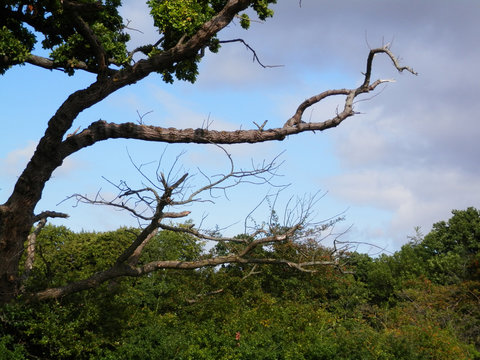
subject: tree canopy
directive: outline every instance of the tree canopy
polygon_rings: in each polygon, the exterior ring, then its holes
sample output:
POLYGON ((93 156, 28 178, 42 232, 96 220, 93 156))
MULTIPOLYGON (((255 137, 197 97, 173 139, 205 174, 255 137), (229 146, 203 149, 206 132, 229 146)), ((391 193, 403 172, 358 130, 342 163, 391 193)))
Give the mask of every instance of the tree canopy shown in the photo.
MULTIPOLYGON (((343 254, 344 271, 340 272, 331 267, 321 267, 316 273, 298 272, 296 268, 250 264, 225 264, 217 268, 203 268, 193 272, 171 269, 160 270, 145 277, 117 279, 82 293, 32 304, 13 303, 3 307, 0 320, 0 358, 13 359, 133 359, 156 358, 183 359, 369 359, 476 359, 480 354, 480 314, 478 304, 480 289, 475 273, 459 281, 455 275, 457 263, 451 262, 442 267, 424 268, 412 273, 412 254, 431 241, 429 237, 435 235, 435 229, 393 254, 373 258, 368 255, 348 251, 343 254)), ((42 255, 32 269, 26 287, 41 289, 67 283, 79 278, 86 278, 118 257, 118 244, 128 244, 132 235, 140 229, 124 229, 103 233, 75 233, 66 228, 47 225, 37 238, 42 255)), ((165 259, 189 261, 211 254, 221 255, 225 250, 220 246, 208 250, 199 246, 194 236, 163 230, 146 247, 139 262, 147 262, 160 256, 165 259)), ((332 249, 312 241, 304 244, 278 244, 266 250, 270 257, 284 258, 286 253, 331 259, 332 249)), ((447 224, 463 219, 461 228, 446 230, 452 236, 459 230, 470 235, 480 217, 475 209, 457 210, 447 224)), ((433 259, 433 255, 417 262, 418 266, 433 259)), ((462 253, 463 249, 456 247, 452 254, 462 253)))
MULTIPOLYGON (((127 50, 128 35, 125 23, 117 11, 122 2, 118 0, 110 0, 102 2, 91 0, 85 1, 6 1, 1 9, 0 20, 2 27, 0 34, 0 70, 2 74, 12 66, 26 62, 49 69, 60 69, 72 76, 78 69, 106 76, 134 65, 134 55, 141 53, 148 59, 173 48, 180 43, 185 43, 197 34, 204 24, 210 21, 226 7, 228 1, 159 1, 153 0, 148 2, 154 22, 161 36, 157 43, 144 45, 131 51, 127 50), (51 54, 47 58, 37 56, 31 53, 39 44, 51 54), (39 42, 38 35, 44 37, 39 42)), ((197 53, 170 64, 164 69, 159 70, 166 82, 172 82, 174 75, 177 79, 194 82, 198 71, 197 65, 201 58, 201 54, 197 53)), ((273 15, 273 11, 267 7, 272 1, 259 0, 248 2, 235 2, 235 6, 239 11, 251 7, 262 21, 273 15)), ((219 41, 214 32, 202 45, 202 51, 206 48, 214 52, 218 51, 219 41)), ((240 25, 245 28, 249 28, 249 16, 242 13, 240 25)))

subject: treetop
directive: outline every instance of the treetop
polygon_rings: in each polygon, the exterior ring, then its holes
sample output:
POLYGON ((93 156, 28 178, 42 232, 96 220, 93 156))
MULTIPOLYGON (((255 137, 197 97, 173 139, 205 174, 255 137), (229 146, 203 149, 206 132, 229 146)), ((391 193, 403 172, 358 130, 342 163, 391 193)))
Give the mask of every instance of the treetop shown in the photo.
MULTIPOLYGON (((228 0, 151 0, 147 2, 156 27, 159 33, 158 41, 153 44, 144 44, 135 49, 127 50, 127 43, 130 38, 127 25, 119 14, 120 0, 49 0, 31 1, 7 0, 0 8, 0 74, 4 74, 11 66, 28 63, 49 69, 59 69, 72 76, 78 69, 102 75, 112 75, 123 68, 130 67, 135 63, 133 56, 140 54, 144 58, 151 58, 191 38, 203 25, 221 12, 227 4, 228 0), (40 42, 41 47, 49 52, 49 57, 43 57, 33 54, 40 42)), ((198 73, 198 64, 202 57, 206 48, 213 52, 217 52, 220 46, 218 38, 214 35, 195 55, 172 64, 160 71, 164 81, 171 83, 175 78, 194 82, 198 73)), ((276 0, 256 0, 247 2, 245 8, 251 6, 261 21, 273 15, 273 11, 268 6, 276 0)), ((240 25, 246 29, 250 26, 250 20, 247 14, 241 14, 239 18, 240 25)))

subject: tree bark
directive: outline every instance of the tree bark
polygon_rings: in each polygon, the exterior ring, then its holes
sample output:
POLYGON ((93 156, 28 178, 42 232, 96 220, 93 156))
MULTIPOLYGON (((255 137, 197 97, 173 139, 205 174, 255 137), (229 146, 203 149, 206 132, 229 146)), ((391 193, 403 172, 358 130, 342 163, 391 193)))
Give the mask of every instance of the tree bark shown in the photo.
POLYGON ((30 231, 31 217, 28 213, 18 209, 14 210, 3 205, 0 210, 0 304, 6 303, 15 297, 18 293, 20 279, 19 278, 19 262, 24 249, 24 243, 28 236, 30 231))

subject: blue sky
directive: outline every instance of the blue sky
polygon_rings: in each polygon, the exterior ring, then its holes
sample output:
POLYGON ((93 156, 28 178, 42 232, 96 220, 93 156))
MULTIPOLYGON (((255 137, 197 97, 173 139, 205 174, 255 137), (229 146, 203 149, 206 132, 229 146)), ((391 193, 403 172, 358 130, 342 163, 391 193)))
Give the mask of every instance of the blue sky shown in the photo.
MULTIPOLYGON (((478 35, 480 31, 480 1, 336 1, 304 0, 300 2, 284 0, 274 7, 276 16, 265 23, 254 23, 248 32, 233 24, 219 35, 221 39, 243 38, 255 49, 264 63, 285 65, 278 68, 265 69, 252 62, 252 55, 240 44, 225 44, 219 54, 205 56, 196 85, 176 82, 172 85, 164 84, 158 76, 151 76, 139 83, 122 90, 81 114, 71 129, 82 128, 99 119, 115 122, 137 121, 137 112, 145 115, 144 122, 151 125, 198 128, 208 120, 215 129, 249 128, 268 119, 267 127, 281 126, 305 98, 330 88, 356 87, 361 81, 369 48, 393 41, 392 51, 419 73, 418 77, 396 73, 385 58, 377 60, 374 75, 380 78, 395 78, 397 82, 388 85, 374 97, 355 105, 360 113, 337 128, 323 133, 299 135, 274 143, 228 147, 238 168, 271 159, 280 153, 283 161, 276 183, 292 185, 282 191, 278 204, 279 212, 291 196, 327 192, 314 208, 317 221, 345 211, 346 221, 337 227, 339 232, 351 226, 344 240, 369 242, 393 251, 398 249, 418 225, 427 233, 432 223, 449 217, 451 210, 480 205, 480 173, 478 163, 480 151, 480 128, 477 108, 480 82, 478 35)), ((141 183, 128 154, 139 164, 157 161, 165 150, 163 166, 167 170, 178 153, 187 151, 181 158, 182 168, 198 174, 197 166, 212 174, 228 170, 228 162, 217 147, 201 145, 169 145, 116 140, 99 144, 73 155, 48 183, 38 211, 47 209, 70 213, 70 219, 54 221, 76 230, 105 230, 136 223, 129 216, 108 209, 83 205, 75 207, 73 201, 60 202, 73 193, 94 195, 100 188, 106 194, 116 192, 102 177, 112 181, 127 180, 132 186, 141 183)), ((17 177, 28 160, 50 117, 71 92, 85 87, 94 80, 91 75, 78 73, 75 77, 26 65, 9 70, 0 80, 2 114, 0 152, 0 203, 7 199, 17 177)), ((197 224, 206 214, 205 227, 234 225, 224 232, 242 232, 244 219, 265 195, 275 193, 275 188, 243 185, 228 192, 228 198, 215 198, 215 204, 201 203, 193 207, 192 218, 197 224)), ((135 1, 124 1, 122 15, 144 33, 132 32, 131 47, 156 41, 157 37, 144 6, 135 1)), ((332 117, 338 102, 330 101, 314 108, 306 115, 314 121, 332 117)), ((257 221, 268 220, 268 205, 253 213, 257 221)), ((202 185, 202 176, 192 179, 192 185, 202 185)))

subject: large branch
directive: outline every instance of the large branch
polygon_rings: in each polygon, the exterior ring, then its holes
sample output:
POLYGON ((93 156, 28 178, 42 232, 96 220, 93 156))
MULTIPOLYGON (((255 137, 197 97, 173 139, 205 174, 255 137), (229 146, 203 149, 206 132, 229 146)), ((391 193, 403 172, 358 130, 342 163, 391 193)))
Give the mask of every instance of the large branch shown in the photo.
POLYGON ((391 59, 396 69, 401 72, 406 71, 416 74, 411 68, 399 65, 398 61, 387 47, 370 50, 367 60, 367 67, 363 83, 359 87, 351 89, 344 89, 328 90, 307 99, 300 104, 292 117, 280 128, 264 129, 263 126, 256 129, 246 130, 224 131, 210 130, 202 128, 192 129, 167 128, 131 123, 110 123, 100 120, 91 124, 88 128, 80 133, 70 137, 63 144, 61 154, 65 157, 81 149, 92 145, 97 142, 109 139, 121 138, 170 143, 210 143, 221 144, 254 143, 276 140, 283 140, 285 137, 307 131, 321 131, 338 126, 342 121, 356 114, 353 108, 354 101, 358 96, 375 90, 377 86, 383 83, 393 81, 379 79, 372 83, 370 81, 373 59, 376 54, 384 53, 391 59), (331 118, 320 122, 302 122, 304 112, 309 108, 327 98, 333 96, 345 96, 343 110, 331 118))
POLYGON ((193 261, 165 260, 167 261, 154 261, 138 267, 127 264, 117 264, 107 270, 96 273, 90 277, 61 287, 47 289, 33 294, 28 294, 26 297, 27 301, 40 301, 48 299, 59 298, 70 294, 97 287, 106 281, 121 277, 137 277, 163 269, 190 270, 227 264, 231 264, 235 263, 242 264, 265 264, 284 265, 295 268, 301 271, 311 272, 315 272, 315 269, 307 269, 307 267, 316 266, 336 266, 339 264, 335 261, 317 261, 303 262, 299 263, 283 259, 265 258, 253 258, 243 257, 236 255, 224 256, 193 261))

